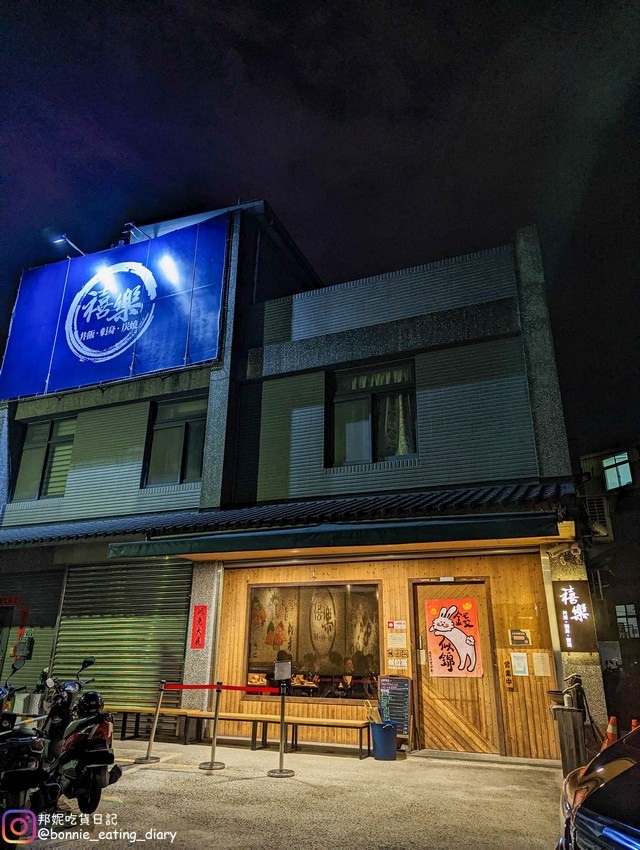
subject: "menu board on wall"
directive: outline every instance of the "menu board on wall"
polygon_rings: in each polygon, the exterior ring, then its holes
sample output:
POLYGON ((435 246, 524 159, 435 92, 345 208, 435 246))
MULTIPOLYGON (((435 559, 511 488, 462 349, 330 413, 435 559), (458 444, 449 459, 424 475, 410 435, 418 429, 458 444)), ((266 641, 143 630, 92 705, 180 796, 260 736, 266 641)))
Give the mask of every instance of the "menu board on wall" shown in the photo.
POLYGON ((378 706, 383 719, 397 722, 397 734, 403 736, 409 736, 411 713, 410 686, 410 677, 396 676, 380 676, 379 681, 379 689, 378 706))

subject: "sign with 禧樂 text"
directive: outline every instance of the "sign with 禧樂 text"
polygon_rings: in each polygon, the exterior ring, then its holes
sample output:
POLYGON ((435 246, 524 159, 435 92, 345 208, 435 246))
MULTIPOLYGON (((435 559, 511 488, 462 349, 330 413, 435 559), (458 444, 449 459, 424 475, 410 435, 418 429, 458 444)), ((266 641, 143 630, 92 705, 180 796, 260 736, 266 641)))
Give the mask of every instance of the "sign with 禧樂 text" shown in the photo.
POLYGON ((589 589, 589 584, 587 580, 568 580, 566 581, 553 581, 552 585, 559 633, 561 650, 567 652, 597 652, 598 648, 589 589))
POLYGON ((0 377, 0 398, 6 399, 36 395, 121 380, 216 359, 218 355, 228 223, 226 217, 217 217, 158 237, 25 271, 15 304, 0 377))

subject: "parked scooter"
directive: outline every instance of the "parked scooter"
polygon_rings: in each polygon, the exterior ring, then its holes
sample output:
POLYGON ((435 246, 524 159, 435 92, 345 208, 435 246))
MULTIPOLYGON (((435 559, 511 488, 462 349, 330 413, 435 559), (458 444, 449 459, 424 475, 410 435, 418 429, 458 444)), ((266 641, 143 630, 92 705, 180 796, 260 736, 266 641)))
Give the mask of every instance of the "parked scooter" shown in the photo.
POLYGON ((60 786, 60 793, 69 798, 76 798, 80 812, 91 813, 95 811, 100 801, 103 788, 118 781, 123 772, 115 762, 112 740, 113 736, 113 716, 105 711, 103 698, 96 691, 89 691, 79 696, 86 685, 94 680, 80 680, 80 673, 95 662, 95 658, 91 656, 84 659, 75 680, 63 682, 50 678, 46 681, 49 692, 45 697, 51 703, 42 729, 45 741, 45 766, 50 780, 60 786))
POLYGON ((38 789, 40 799, 49 799, 51 795, 44 787, 47 777, 44 767, 44 740, 41 732, 37 729, 17 722, 17 714, 9 710, 1 710, 8 706, 12 706, 15 694, 26 689, 25 687, 15 688, 9 684, 9 680, 25 663, 25 658, 19 658, 12 664, 12 671, 4 686, 0 686, 0 811, 3 813, 10 809, 21 810, 29 808, 31 794, 38 789))
POLYGON ((25 665, 25 658, 18 658, 13 662, 11 672, 6 681, 4 686, 0 686, 0 712, 8 711, 9 713, 12 710, 16 693, 26 690, 25 686, 16 688, 9 684, 9 679, 20 669, 25 665))

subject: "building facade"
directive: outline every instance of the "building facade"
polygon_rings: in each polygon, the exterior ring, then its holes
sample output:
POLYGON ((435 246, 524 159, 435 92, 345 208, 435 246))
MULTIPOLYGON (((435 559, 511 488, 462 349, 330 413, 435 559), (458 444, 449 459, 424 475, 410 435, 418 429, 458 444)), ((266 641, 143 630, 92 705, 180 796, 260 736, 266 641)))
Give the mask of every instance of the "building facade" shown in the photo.
MULTIPOLYGON (((88 652, 97 656, 96 677, 108 702, 154 705, 160 680, 241 685, 268 681, 277 658, 290 658, 297 676, 290 687, 290 710, 303 716, 362 717, 365 698, 377 698, 380 678, 407 688, 406 736, 413 747, 557 759, 557 736, 548 695, 570 671, 583 673, 595 717, 604 717, 601 676, 584 564, 575 547, 575 502, 545 298, 540 250, 534 227, 520 230, 511 245, 325 288, 265 203, 256 202, 145 228, 132 244, 27 273, 22 282, 1 375, 5 508, 0 529, 0 610, 5 670, 20 641, 33 635, 33 662, 20 673, 28 685, 45 662, 69 671, 88 652), (58 308, 38 313, 44 285, 57 294, 58 308)), ((247 713, 279 711, 276 698, 228 691, 223 708, 247 713)), ((348 732, 309 728, 308 740, 348 743, 348 732)), ((208 692, 186 691, 185 704, 205 708, 208 692)), ((228 723, 224 732, 240 735, 247 726, 228 723)))

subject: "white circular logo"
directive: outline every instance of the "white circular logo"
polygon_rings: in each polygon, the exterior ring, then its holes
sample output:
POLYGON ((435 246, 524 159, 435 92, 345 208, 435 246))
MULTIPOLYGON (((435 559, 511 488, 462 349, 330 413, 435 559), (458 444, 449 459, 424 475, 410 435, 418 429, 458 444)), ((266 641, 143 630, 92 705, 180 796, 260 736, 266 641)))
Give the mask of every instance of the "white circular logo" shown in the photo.
POLYGON ((151 271, 139 262, 122 262, 101 268, 82 288, 72 300, 65 322, 65 336, 71 351, 82 361, 88 360, 97 363, 112 359, 131 346, 146 332, 154 317, 157 284, 151 271))

